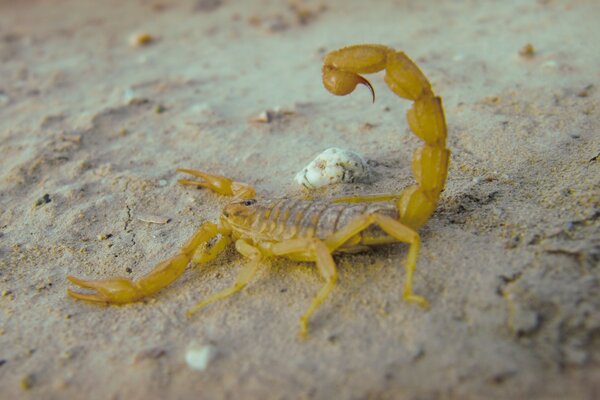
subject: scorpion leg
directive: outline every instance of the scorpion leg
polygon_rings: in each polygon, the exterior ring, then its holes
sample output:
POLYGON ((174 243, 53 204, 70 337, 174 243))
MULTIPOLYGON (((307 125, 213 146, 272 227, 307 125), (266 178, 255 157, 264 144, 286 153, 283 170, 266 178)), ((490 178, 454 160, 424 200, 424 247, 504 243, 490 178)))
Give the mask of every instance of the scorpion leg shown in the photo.
POLYGON ((234 181, 223 176, 208 174, 200 171, 189 169, 178 168, 177 171, 189 174, 202 179, 202 181, 197 181, 186 179, 181 179, 177 182, 183 185, 189 185, 207 188, 219 194, 227 196, 233 196, 239 198, 251 198, 255 197, 256 193, 254 188, 246 184, 234 181))
POLYGON ((193 265, 201 264, 205 264, 210 262, 214 260, 218 255, 222 253, 225 249, 231 242, 231 238, 227 235, 223 235, 213 243, 211 247, 204 246, 200 246, 195 250, 191 261, 193 265))
POLYGON ((85 280, 70 276, 66 278, 74 284, 83 288, 92 290, 92 293, 84 293, 68 290, 67 294, 76 299, 97 303, 124 304, 134 302, 157 292, 170 284, 182 275, 198 247, 220 234, 227 235, 227 233, 210 221, 201 226, 187 243, 183 246, 178 254, 160 263, 150 272, 136 281, 123 277, 119 277, 101 280, 85 280))
MULTIPOLYGON (((413 279, 420 243, 420 236, 416 231, 396 220, 387 216, 376 214, 365 214, 353 220, 341 229, 325 240, 327 247, 333 251, 343 245, 343 244, 363 231, 373 224, 376 224, 387 233, 399 241, 410 245, 405 268, 406 272, 403 294, 403 299, 407 301, 416 303, 423 307, 428 307, 428 301, 423 297, 413 293, 413 279)), ((368 236, 362 239, 368 241, 368 236)))
POLYGON ((240 268, 241 269, 234 284, 230 287, 214 294, 203 300, 187 311, 187 315, 190 316, 197 311, 207 305, 223 299, 232 295, 244 288, 252 279, 254 277, 263 258, 259 250, 242 239, 236 241, 236 250, 251 260, 240 268))
POLYGON ((278 243, 274 245, 272 250, 274 255, 289 255, 295 253, 308 253, 312 256, 321 275, 326 282, 313 299, 309 307, 301 317, 299 321, 300 325, 300 337, 306 337, 308 333, 308 321, 317 308, 326 300, 334 288, 337 281, 337 273, 336 266, 331 254, 331 251, 324 242, 318 239, 296 239, 278 243))

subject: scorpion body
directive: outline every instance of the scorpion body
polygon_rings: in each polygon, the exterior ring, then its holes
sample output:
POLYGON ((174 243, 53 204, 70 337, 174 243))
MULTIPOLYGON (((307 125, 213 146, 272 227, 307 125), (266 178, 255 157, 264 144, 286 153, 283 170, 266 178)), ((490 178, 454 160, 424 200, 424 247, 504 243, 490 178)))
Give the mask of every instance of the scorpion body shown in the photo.
MULTIPOLYGON (((247 240, 259 238, 260 242, 269 244, 292 239, 314 239, 325 240, 345 227, 359 216, 366 214, 375 213, 397 219, 398 213, 395 204, 387 202, 365 203, 336 203, 320 200, 308 201, 289 198, 262 201, 250 206, 255 209, 234 228, 236 238, 247 240)), ((374 225, 359 233, 341 245, 335 252, 358 252, 366 249, 371 245, 392 243, 398 241, 374 225)), ((288 258, 300 259, 292 255, 288 258)))
POLYGON ((413 155, 412 168, 416 183, 399 193, 339 198, 329 201, 311 201, 291 199, 256 199, 255 188, 225 177, 188 169, 177 169, 200 179, 181 179, 178 183, 210 189, 214 192, 235 198, 223 209, 218 223, 205 222, 176 255, 160 263, 147 274, 136 281, 119 277, 96 281, 67 277, 71 282, 93 292, 85 293, 68 290, 68 294, 74 298, 96 303, 123 304, 137 301, 159 291, 181 276, 189 264, 203 264, 214 260, 229 244, 234 243, 236 250, 249 260, 242 266, 235 283, 230 287, 205 299, 189 310, 188 315, 211 303, 229 296, 245 287, 251 280, 260 266, 274 257, 286 257, 293 260, 314 262, 325 283, 300 319, 300 334, 307 335, 309 318, 329 295, 337 282, 336 267, 332 255, 337 253, 361 251, 375 245, 402 242, 409 244, 403 298, 424 307, 429 306, 425 298, 413 292, 412 283, 420 242, 420 238, 416 230, 428 220, 435 209, 446 180, 450 154, 446 146, 447 129, 441 99, 435 96, 427 79, 412 60, 402 53, 381 45, 354 45, 331 52, 325 56, 322 74, 324 87, 336 96, 349 94, 360 84, 367 86, 375 99, 375 93, 369 81, 360 75, 386 70, 385 81, 393 92, 400 97, 413 101, 413 105, 407 114, 409 127, 424 143, 413 155))

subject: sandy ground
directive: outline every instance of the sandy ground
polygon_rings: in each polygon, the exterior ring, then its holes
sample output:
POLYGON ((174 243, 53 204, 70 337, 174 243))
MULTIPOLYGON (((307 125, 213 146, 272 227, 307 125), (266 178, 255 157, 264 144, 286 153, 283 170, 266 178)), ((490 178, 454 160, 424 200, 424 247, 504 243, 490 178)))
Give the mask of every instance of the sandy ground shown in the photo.
POLYGON ((183 399, 187 398, 444 399, 508 398, 589 399, 600 397, 600 98, 599 5, 598 1, 334 1, 330 2, 226 1, 4 1, 0 5, 0 398, 183 399), (410 155, 420 141, 409 133, 404 116, 409 104, 392 95, 379 75, 371 78, 379 96, 372 106, 366 88, 344 99, 329 95, 320 84, 321 59, 327 50, 367 41, 405 50, 421 67, 445 101, 452 161, 448 183, 438 210, 424 228, 415 291, 427 295, 432 306, 428 312, 400 300, 406 246, 396 245, 338 258, 340 284, 312 320, 310 339, 297 340, 298 318, 322 283, 312 265, 278 260, 241 293, 187 318, 184 311, 205 296, 231 284, 242 259, 232 250, 206 268, 188 270, 183 278, 148 301, 122 307, 94 306, 67 298, 67 273, 94 279, 119 275, 139 277, 177 249, 203 220, 214 220, 227 200, 207 192, 177 185, 176 167, 192 167, 226 175, 256 186, 262 196, 303 195, 292 177, 323 149, 336 145, 361 152, 376 167, 375 183, 336 187, 319 195, 394 192, 411 183, 410 155), (204 372, 191 369, 185 361, 186 350, 210 346, 213 355, 204 372), (249 123, 252 117, 275 106, 295 112, 270 123, 249 123), (145 31, 156 39, 146 46, 130 46, 130 36, 145 31), (533 54, 518 54, 527 43, 533 44, 533 54), (161 217, 171 219, 162 225, 144 221, 161 217))

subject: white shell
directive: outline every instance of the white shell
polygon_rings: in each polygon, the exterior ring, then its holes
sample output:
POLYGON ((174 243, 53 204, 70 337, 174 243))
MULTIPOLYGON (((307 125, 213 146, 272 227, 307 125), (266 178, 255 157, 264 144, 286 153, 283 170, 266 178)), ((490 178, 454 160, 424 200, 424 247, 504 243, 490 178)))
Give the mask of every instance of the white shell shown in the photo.
POLYGON ((295 180, 301 185, 309 189, 314 189, 325 186, 339 183, 368 182, 371 178, 371 172, 370 168, 364 159, 358 154, 348 150, 333 147, 324 151, 319 155, 296 175, 295 180))

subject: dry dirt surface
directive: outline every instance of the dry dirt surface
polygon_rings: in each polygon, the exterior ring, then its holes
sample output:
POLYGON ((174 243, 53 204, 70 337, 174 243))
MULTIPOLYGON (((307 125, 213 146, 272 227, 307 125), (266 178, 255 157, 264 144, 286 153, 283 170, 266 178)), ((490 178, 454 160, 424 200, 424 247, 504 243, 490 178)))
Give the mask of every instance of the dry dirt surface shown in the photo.
POLYGON ((481 399, 596 399, 600 397, 600 54, 600 2, 590 1, 258 1, 208 0, 181 1, 0 1, 0 399, 481 399), (245 290, 188 318, 185 311, 205 296, 232 284, 243 258, 232 249, 208 266, 188 269, 183 278, 146 301, 120 307, 95 306, 66 297, 68 274, 95 280, 119 275, 137 278, 177 250, 203 221, 215 220, 228 199, 177 183, 176 167, 195 168, 233 177, 256 186, 261 196, 307 196, 292 178, 322 150, 335 145, 360 152, 376 170, 375 182, 332 187, 315 195, 397 192, 412 181, 409 157, 420 141, 406 128, 405 113, 410 104, 392 95, 380 75, 371 77, 378 94, 374 105, 365 87, 342 99, 329 95, 320 84, 321 61, 325 52, 354 43, 381 43, 405 51, 419 64, 445 103, 452 159, 447 186, 437 211, 424 228, 414 290, 428 297, 432 307, 426 311, 401 300, 407 246, 400 244, 378 248, 366 253, 338 256, 339 284, 312 320, 309 340, 297 340, 298 319, 322 283, 313 264, 274 259, 245 290), (270 121, 252 121, 261 113, 279 108, 270 121), (195 352, 207 357, 194 369, 189 357, 195 352))

